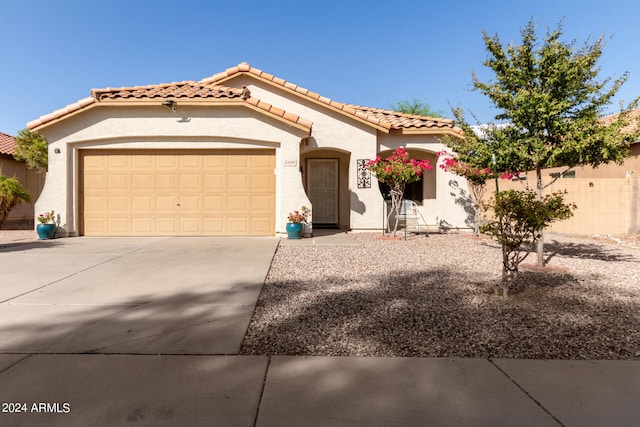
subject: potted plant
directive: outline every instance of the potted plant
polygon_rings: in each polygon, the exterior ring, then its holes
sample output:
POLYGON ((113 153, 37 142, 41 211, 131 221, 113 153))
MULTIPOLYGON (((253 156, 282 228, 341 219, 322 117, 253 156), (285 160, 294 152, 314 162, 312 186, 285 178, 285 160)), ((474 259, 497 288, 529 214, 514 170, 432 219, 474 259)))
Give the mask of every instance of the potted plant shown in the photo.
POLYGON ((286 226, 287 233, 288 239, 300 239, 302 235, 303 222, 306 224, 309 210, 304 205, 300 211, 296 210, 288 215, 288 222, 286 226))
POLYGON ((39 240, 44 240, 51 239, 55 238, 57 228, 57 224, 55 222, 55 213, 52 209, 51 211, 39 214, 37 219, 39 223, 36 228, 37 235, 39 240))

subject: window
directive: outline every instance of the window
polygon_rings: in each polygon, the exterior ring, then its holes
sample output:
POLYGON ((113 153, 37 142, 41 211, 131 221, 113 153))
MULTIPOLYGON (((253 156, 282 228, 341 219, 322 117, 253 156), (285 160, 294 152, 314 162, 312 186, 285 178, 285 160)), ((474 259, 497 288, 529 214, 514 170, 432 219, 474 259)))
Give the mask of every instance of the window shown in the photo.
MULTIPOLYGON (((424 195, 423 188, 424 190, 423 175, 420 180, 406 185, 404 195, 404 199, 412 200, 421 206, 423 203, 424 195)), ((384 196, 385 200, 390 200, 390 187, 385 183, 379 182, 379 187, 381 192, 384 196)))
POLYGON ((576 178, 576 172, 575 170, 571 170, 561 174, 560 172, 555 172, 548 174, 553 178, 576 178))

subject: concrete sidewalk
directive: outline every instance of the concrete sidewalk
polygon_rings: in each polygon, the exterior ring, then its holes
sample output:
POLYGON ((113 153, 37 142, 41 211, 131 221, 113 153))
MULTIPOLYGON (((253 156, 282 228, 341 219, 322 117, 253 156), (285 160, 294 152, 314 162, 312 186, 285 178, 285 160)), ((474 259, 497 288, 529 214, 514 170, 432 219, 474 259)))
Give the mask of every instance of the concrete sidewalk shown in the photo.
POLYGON ((230 356, 91 354, 37 355, 0 354, 0 402, 11 403, 0 415, 0 426, 117 426, 132 425, 155 426, 526 426, 637 426, 640 418, 640 363, 633 361, 563 361, 391 358, 260 356, 230 356))
MULTIPOLYGON (((563 361, 351 357, 246 356, 237 355, 275 250, 280 241, 276 238, 136 238, 108 239, 72 238, 49 241, 9 242, 0 247, 0 426, 228 426, 622 426, 640 425, 640 361, 563 361)), ((350 236, 339 232, 322 240, 322 244, 347 244, 350 236)))

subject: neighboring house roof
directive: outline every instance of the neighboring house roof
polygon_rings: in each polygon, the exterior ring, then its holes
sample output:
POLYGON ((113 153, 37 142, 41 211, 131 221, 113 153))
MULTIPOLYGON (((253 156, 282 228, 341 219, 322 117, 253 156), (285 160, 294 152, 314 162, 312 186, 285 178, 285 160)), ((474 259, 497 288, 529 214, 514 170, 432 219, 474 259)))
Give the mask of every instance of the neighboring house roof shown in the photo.
POLYGON ((13 156, 15 152, 15 138, 7 134, 0 132, 0 154, 8 155, 13 156))
MULTIPOLYGON (((622 132, 632 132, 632 130, 637 129, 640 124, 640 108, 636 108, 638 109, 630 110, 628 118, 629 124, 622 129, 622 132)), ((619 117, 620 113, 617 113, 612 115, 604 117, 600 120, 605 124, 609 124, 616 120, 619 117)), ((635 142, 640 142, 640 139, 635 142)))
POLYGON ((241 74, 256 78, 273 85, 284 88, 291 92, 344 114, 361 120, 382 130, 387 132, 392 129, 400 130, 404 133, 437 133, 450 132, 461 135, 462 131, 456 127, 453 120, 448 119, 409 115, 382 109, 372 108, 341 103, 322 96, 285 80, 271 75, 244 62, 238 65, 199 81, 204 84, 220 84, 241 74))
POLYGON ((137 102, 156 99, 169 99, 193 101, 246 103, 252 108, 304 129, 311 130, 312 122, 252 97, 243 96, 243 89, 224 86, 222 83, 242 73, 246 74, 285 89, 295 94, 387 133, 392 130, 400 131, 404 134, 417 134, 450 133, 462 135, 462 131, 454 125, 454 120, 412 115, 380 109, 341 103, 321 96, 308 90, 252 67, 245 62, 237 66, 197 82, 187 81, 153 85, 116 88, 93 89, 90 96, 28 123, 27 127, 32 130, 60 119, 107 102, 128 100, 137 102))

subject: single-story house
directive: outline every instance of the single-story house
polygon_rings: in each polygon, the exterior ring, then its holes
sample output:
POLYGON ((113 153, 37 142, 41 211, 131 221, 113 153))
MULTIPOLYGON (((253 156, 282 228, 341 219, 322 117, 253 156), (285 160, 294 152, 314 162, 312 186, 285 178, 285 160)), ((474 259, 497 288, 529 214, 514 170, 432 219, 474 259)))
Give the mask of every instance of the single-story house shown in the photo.
POLYGON ((17 178, 30 195, 31 202, 18 205, 11 210, 2 228, 29 228, 33 227, 34 217, 34 203, 38 198, 43 187, 44 179, 41 173, 27 168, 26 163, 15 159, 15 138, 7 133, 0 132, 0 171, 4 176, 17 178))
POLYGON ((429 159, 434 168, 407 190, 408 197, 416 200, 424 220, 433 227, 469 229, 473 217, 464 180, 437 167, 437 153, 446 147, 438 141, 443 134, 460 135, 452 120, 418 116, 336 102, 244 63, 240 64, 202 80, 121 88, 93 89, 90 96, 27 124, 29 129, 45 136, 49 143, 49 170, 43 193, 37 202, 36 211, 54 210, 60 215, 61 235, 126 236, 169 235, 272 235, 285 232, 288 214, 304 205, 310 206, 313 227, 336 227, 352 230, 380 230, 383 226, 386 206, 377 182, 363 166, 370 159, 391 154, 397 147, 404 147, 414 159, 429 159))

